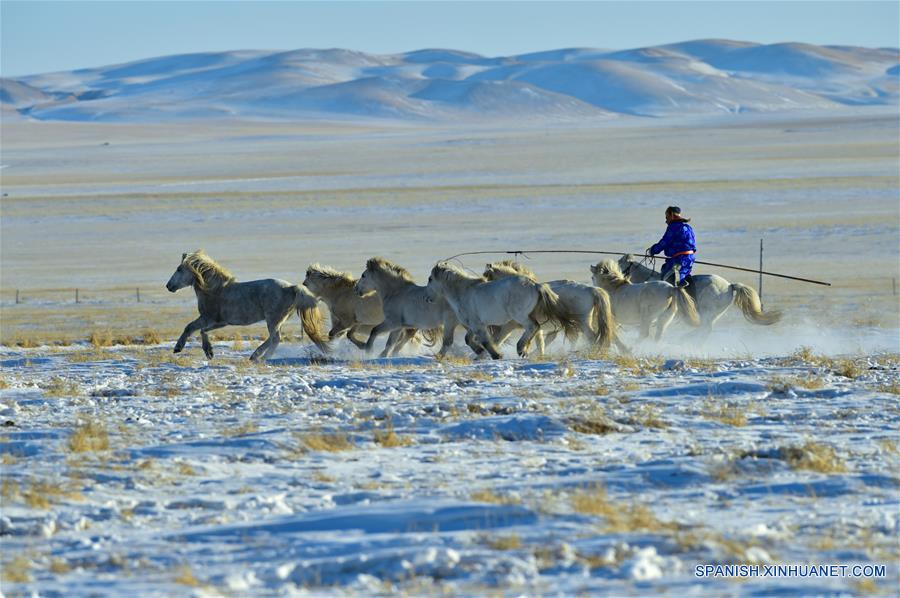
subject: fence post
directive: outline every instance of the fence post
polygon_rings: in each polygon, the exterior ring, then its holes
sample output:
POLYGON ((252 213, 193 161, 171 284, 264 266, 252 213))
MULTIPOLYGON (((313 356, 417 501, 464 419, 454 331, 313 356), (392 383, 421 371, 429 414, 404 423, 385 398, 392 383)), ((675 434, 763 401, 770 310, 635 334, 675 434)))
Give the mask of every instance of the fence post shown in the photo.
POLYGON ((16 289, 15 299, 15 303, 18 304, 20 303, 19 291, 20 290, 16 289))
POLYGON ((77 287, 75 290, 75 303, 78 304, 79 302, 79 290, 77 287))
POLYGON ((761 237, 760 241, 759 260, 759 270, 760 270, 758 286, 758 293, 760 298, 760 302, 762 306, 763 288, 762 280, 763 262, 763 240, 761 237))
POLYGON ((140 291, 139 287, 137 288, 136 289, 136 295, 137 303, 139 303, 141 302, 140 291))

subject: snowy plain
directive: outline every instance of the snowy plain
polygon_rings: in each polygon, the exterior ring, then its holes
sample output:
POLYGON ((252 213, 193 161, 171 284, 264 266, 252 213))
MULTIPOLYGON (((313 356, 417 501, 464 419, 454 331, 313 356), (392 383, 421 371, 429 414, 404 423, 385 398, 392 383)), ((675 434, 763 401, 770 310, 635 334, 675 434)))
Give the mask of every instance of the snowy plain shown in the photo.
MULTIPOLYGON (((2 158, 0 412, 2 587, 3 595, 474 595, 680 594, 701 595, 844 595, 889 592, 897 586, 899 314, 891 284, 898 264, 898 122, 889 79, 883 108, 840 108, 831 99, 789 114, 550 121, 523 117, 512 123, 285 122, 67 123, 4 120, 2 158), (831 289, 766 278, 765 306, 785 310, 785 321, 771 328, 752 327, 732 312, 704 345, 673 328, 662 345, 639 344, 633 358, 556 344, 545 359, 518 359, 509 345, 501 362, 474 362, 458 338, 451 360, 438 361, 421 345, 392 360, 373 359, 342 341, 324 358, 294 336, 263 366, 246 362, 262 328, 241 329, 239 341, 220 335, 213 360, 203 358, 195 339, 179 357, 170 353, 175 336, 196 311, 190 290, 171 296, 161 290, 182 252, 202 248, 245 280, 273 276, 299 282, 308 263, 321 262, 358 275, 367 257, 385 255, 424 279, 435 260, 472 249, 564 248, 639 251, 660 237, 663 208, 677 202, 693 217, 706 259, 755 266, 759 239, 765 238, 768 269, 833 282, 831 289), (697 578, 698 564, 883 564, 887 574, 874 578, 697 578), (83 340, 103 330, 129 331, 145 344, 108 347, 83 340), (89 300, 73 306, 67 292, 79 286, 89 300), (137 286, 145 292, 145 303, 125 305, 137 286)), ((588 279, 590 258, 532 255, 527 263, 543 278, 588 279)), ((435 59, 429 77, 468 78, 472 70, 426 52, 393 64, 354 65, 343 74, 435 59)), ((541 60, 588 57, 588 50, 516 58, 515 76, 553 84, 541 60)), ((867 81, 885 69, 885 53, 876 53, 875 68, 829 67, 867 81)), ((662 62, 677 71, 700 46, 665 49, 662 62)), ((654 51, 584 62, 607 73, 611 61, 648 62, 654 51)), ((781 46, 786 51, 845 59, 852 53, 781 46)), ((30 82, 76 88, 86 82, 57 75, 30 82)), ((728 51, 732 59, 772 50, 737 46, 728 51)), ((465 259, 474 271, 499 255, 465 259)), ((754 275, 717 271, 755 287, 754 275)), ((261 55, 230 55, 209 60, 263 60, 261 55)), ((310 59, 301 52, 277 60, 310 59)))

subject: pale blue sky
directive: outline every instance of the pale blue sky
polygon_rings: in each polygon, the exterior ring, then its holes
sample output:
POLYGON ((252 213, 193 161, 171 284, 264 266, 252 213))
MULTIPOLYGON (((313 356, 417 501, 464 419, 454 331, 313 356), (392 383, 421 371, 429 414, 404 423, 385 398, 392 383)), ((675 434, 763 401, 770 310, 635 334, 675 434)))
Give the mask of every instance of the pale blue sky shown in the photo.
POLYGON ((542 2, 503 1, 499 2, 343 2, 155 1, 80 1, 0 0, 0 71, 4 77, 106 65, 177 53, 247 49, 345 48, 375 53, 394 53, 426 48, 452 48, 496 56, 568 47, 589 47, 622 49, 704 38, 724 38, 767 43, 788 41, 878 47, 900 46, 900 3, 895 0, 831 2, 720 1, 542 2))

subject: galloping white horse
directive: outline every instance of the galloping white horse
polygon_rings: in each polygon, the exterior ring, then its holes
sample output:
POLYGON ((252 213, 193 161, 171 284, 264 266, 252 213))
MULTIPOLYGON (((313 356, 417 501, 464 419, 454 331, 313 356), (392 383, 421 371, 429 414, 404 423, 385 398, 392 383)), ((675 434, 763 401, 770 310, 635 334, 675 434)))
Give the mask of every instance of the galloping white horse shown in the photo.
MULTIPOLYGON (((760 325, 771 325, 779 321, 783 315, 778 311, 763 312, 759 296, 753 288, 739 283, 731 283, 722 277, 714 274, 692 275, 695 300, 701 323, 700 333, 705 336, 711 333, 714 324, 732 304, 738 307, 749 322, 760 325)), ((660 274, 641 264, 633 254, 626 254, 617 261, 623 273, 635 282, 660 279, 660 274)))
POLYGON ((365 347, 365 342, 355 338, 354 333, 368 335, 373 327, 384 320, 381 298, 374 292, 361 298, 354 290, 356 280, 349 273, 336 271, 332 268, 318 264, 312 264, 307 269, 303 285, 327 305, 331 315, 332 327, 329 333, 329 339, 333 340, 345 333, 348 339, 361 349, 365 347))
MULTIPOLYGON (((417 330, 429 331, 431 335, 443 328, 443 340, 438 355, 443 356, 452 345, 454 334, 458 321, 453 311, 445 301, 432 302, 426 301, 426 288, 415 284, 413 277, 407 270, 380 257, 373 257, 367 261, 366 268, 356 283, 355 288, 360 297, 375 290, 381 298, 384 315, 384 320, 372 328, 365 347, 369 352, 377 336, 384 332, 392 332, 381 356, 396 355, 406 342, 414 336, 417 330), (401 330, 406 333, 399 335, 398 341, 393 333, 401 330)), ((424 337, 429 335, 423 332, 424 337)))
POLYGON ((651 325, 656 324, 655 338, 658 342, 679 309, 683 310, 689 322, 695 326, 699 325, 699 318, 693 301, 683 288, 676 287, 666 282, 656 281, 633 283, 623 275, 615 261, 611 260, 604 260, 590 267, 594 284, 607 290, 610 294, 614 314, 617 321, 623 324, 636 325, 640 326, 640 340, 649 337, 651 325))
POLYGON ((237 282, 232 274, 202 251, 184 253, 178 266, 165 286, 172 293, 191 285, 196 294, 200 316, 188 324, 174 346, 174 353, 181 352, 190 336, 199 329, 204 353, 211 360, 214 354, 207 332, 229 325, 247 325, 265 320, 268 328, 268 337, 251 355, 250 360, 264 359, 273 353, 280 343, 280 329, 294 310, 300 316, 302 327, 316 345, 325 353, 331 350, 322 327, 323 318, 314 296, 303 285, 293 285, 280 279, 271 279, 237 282))
MULTIPOLYGON (((609 294, 601 288, 569 280, 556 280, 545 283, 559 296, 560 303, 576 318, 581 332, 590 343, 602 349, 607 349, 614 338, 619 346, 609 294)), ((488 281, 497 280, 510 276, 523 276, 537 282, 536 275, 528 267, 511 260, 487 263, 483 275, 488 281)), ((551 342, 556 334, 556 330, 548 333, 547 342, 551 342)), ((498 344, 503 340, 497 340, 498 344)))
POLYGON ((511 276, 495 281, 487 281, 482 277, 470 274, 447 262, 439 262, 431 271, 426 289, 428 301, 438 301, 444 298, 452 308, 459 320, 468 331, 467 341, 476 354, 481 354, 485 348, 495 360, 502 358, 489 331, 489 326, 502 326, 512 321, 526 329, 517 344, 517 352, 522 358, 526 355, 528 346, 544 322, 554 321, 565 330, 567 337, 577 336, 578 325, 575 319, 562 305, 558 296, 547 285, 537 283, 522 276, 511 276))

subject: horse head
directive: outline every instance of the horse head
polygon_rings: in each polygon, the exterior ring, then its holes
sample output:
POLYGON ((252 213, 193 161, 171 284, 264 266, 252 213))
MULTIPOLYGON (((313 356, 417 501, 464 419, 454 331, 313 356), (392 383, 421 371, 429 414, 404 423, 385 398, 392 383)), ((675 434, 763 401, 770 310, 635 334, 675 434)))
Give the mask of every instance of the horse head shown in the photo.
POLYGON ((166 284, 166 289, 173 293, 194 283, 195 277, 195 271, 187 265, 185 261, 189 254, 183 253, 181 262, 166 284))

